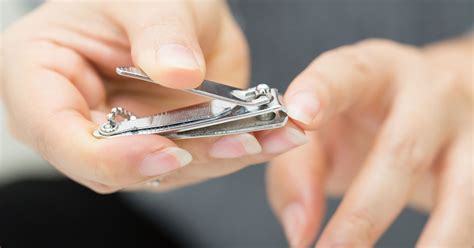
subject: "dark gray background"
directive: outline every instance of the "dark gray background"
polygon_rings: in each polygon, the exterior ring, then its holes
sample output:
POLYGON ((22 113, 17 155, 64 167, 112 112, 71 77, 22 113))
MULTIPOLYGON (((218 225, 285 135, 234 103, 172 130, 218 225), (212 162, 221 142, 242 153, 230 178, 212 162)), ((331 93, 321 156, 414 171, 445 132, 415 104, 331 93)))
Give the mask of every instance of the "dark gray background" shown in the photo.
MULTIPOLYGON (((296 0, 274 1, 261 1, 239 0, 231 2, 233 11, 242 25, 249 41, 252 55, 252 82, 263 82, 284 90, 293 77, 299 73, 311 60, 323 51, 371 37, 387 38, 410 44, 420 45, 458 35, 468 31, 473 23, 473 1, 446 0, 442 1, 384 0, 362 1, 352 0, 302 1, 296 0)), ((176 191, 163 194, 135 193, 126 196, 139 207, 158 219, 168 219, 170 228, 181 234, 184 241, 193 246, 212 247, 283 247, 287 246, 280 226, 270 211, 266 197, 264 186, 264 166, 259 165, 226 177, 176 191)), ((378 247, 412 247, 426 220, 426 216, 411 210, 405 210, 400 217, 378 243, 378 247)), ((330 216, 339 202, 338 200, 329 200, 326 220, 330 216)))

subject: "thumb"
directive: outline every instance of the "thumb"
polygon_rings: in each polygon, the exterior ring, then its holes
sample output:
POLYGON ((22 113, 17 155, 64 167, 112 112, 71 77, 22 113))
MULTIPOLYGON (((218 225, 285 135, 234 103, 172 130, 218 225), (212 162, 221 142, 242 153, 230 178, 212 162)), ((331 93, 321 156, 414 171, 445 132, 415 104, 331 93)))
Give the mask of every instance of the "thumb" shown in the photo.
POLYGON ((110 6, 111 15, 123 26, 130 40, 132 57, 134 64, 139 67, 154 81, 166 87, 182 89, 189 88, 195 88, 203 81, 205 73, 205 63, 196 32, 196 28, 193 11, 190 4, 187 4, 183 1, 164 1, 156 3, 138 3, 128 4, 126 3, 110 6))

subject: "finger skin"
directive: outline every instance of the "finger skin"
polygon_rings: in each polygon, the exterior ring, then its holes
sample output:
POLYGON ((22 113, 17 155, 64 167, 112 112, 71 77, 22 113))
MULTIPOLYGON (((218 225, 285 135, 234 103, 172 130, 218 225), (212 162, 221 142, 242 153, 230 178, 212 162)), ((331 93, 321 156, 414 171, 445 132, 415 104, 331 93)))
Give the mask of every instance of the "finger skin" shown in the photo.
POLYGON ((160 187, 152 190, 162 191, 175 188, 180 186, 199 182, 213 178, 227 175, 252 165, 259 164, 268 161, 278 155, 301 145, 307 142, 306 138, 301 139, 305 133, 293 123, 289 123, 286 127, 272 130, 256 132, 250 135, 254 136, 256 141, 261 148, 257 154, 243 154, 239 157, 225 158, 216 158, 211 155, 209 151, 213 148, 214 144, 219 144, 220 140, 234 137, 239 135, 234 135, 212 138, 204 138, 184 140, 176 140, 178 146, 190 152, 193 157, 193 161, 192 165, 188 166, 177 173, 174 173, 160 177, 160 187), (267 150, 268 144, 278 143, 281 149, 276 153, 267 150), (288 129, 291 129, 290 136, 295 132, 299 132, 297 139, 288 136, 288 129))
POLYGON ((68 175, 74 175, 80 178, 108 186, 112 189, 118 189, 137 182, 147 180, 150 178, 141 174, 139 168, 141 163, 147 155, 151 154, 169 147, 176 146, 169 140, 159 136, 149 136, 123 137, 111 139, 96 139, 91 135, 96 126, 75 112, 71 111, 63 111, 51 116, 50 121, 45 128, 41 129, 39 148, 44 157, 57 168, 68 175))
POLYGON ((106 93, 103 81, 98 75, 90 63, 73 49, 64 47, 53 43, 54 42, 38 42, 35 44, 29 44, 30 50, 27 56, 34 58, 37 65, 47 70, 48 69, 56 71, 68 79, 75 86, 86 102, 89 108, 102 108, 105 104, 106 93), (58 63, 58 61, 68 61, 68 63, 58 63))
POLYGON ((316 247, 324 247, 334 245, 359 246, 371 246, 389 226, 403 208, 414 186, 419 178, 436 157, 440 148, 444 145, 449 134, 446 130, 450 130, 443 107, 443 103, 430 95, 421 97, 413 87, 406 90, 397 97, 393 106, 393 111, 386 121, 373 149, 369 155, 366 163, 350 188, 346 193, 342 202, 323 233, 316 247), (412 106, 414 102, 418 103, 416 107, 412 106))
MULTIPOLYGON (((85 185, 91 186, 91 181, 101 185, 105 185, 108 189, 91 187, 96 191, 101 192, 112 191, 131 183, 149 179, 140 173, 139 168, 145 156, 176 145, 164 137, 139 137, 123 140, 125 141, 97 140, 92 135, 92 131, 98 127, 89 120, 90 116, 88 103, 74 84, 81 82, 76 73, 69 73, 68 68, 64 68, 62 63, 51 63, 43 61, 18 60, 15 67, 28 71, 28 73, 19 73, 14 69, 6 68, 5 81, 2 85, 5 93, 4 100, 8 110, 10 122, 15 134, 19 139, 35 148, 47 160, 67 175, 85 185)), ((60 51, 58 57, 62 57, 63 50, 53 46, 30 46, 34 49, 42 48, 53 57, 60 51)), ((28 57, 32 54, 30 50, 26 49, 20 52, 20 57, 28 57)), ((83 60, 72 60, 77 62, 78 68, 88 69, 83 60)))
POLYGON ((395 65, 395 58, 402 57, 407 50, 391 41, 381 40, 366 40, 353 45, 346 46, 324 53, 317 58, 301 73, 291 83, 284 96, 284 101, 288 109, 290 117, 299 122, 299 124, 307 130, 313 130, 322 125, 333 116, 346 110, 356 104, 360 105, 367 104, 366 100, 371 99, 378 95, 387 95, 386 91, 390 90, 390 77, 395 65))
POLYGON ((326 169, 326 165, 324 155, 320 145, 317 140, 313 139, 308 143, 302 146, 280 155, 274 159, 268 167, 266 179, 269 198, 272 208, 282 223, 289 243, 291 247, 307 247, 314 238, 318 231, 325 210, 324 187, 326 169))
MULTIPOLYGON (((196 27, 197 19, 196 21, 190 4, 185 1, 166 1, 159 4, 154 3, 137 3, 131 4, 127 3, 117 4, 113 4, 108 11, 114 19, 124 27, 130 39, 132 56, 135 65, 142 69, 156 82, 166 87, 182 89, 189 88, 195 88, 201 83, 204 78, 205 72, 205 66, 204 57, 199 43, 199 39, 196 27)), ((212 34, 217 31, 210 29, 205 30, 212 34)), ((217 26, 218 22, 213 22, 217 26)))
POLYGON ((439 173, 439 184, 434 208, 418 242, 416 247, 472 247, 474 243, 472 238, 474 218, 472 210, 474 199, 472 188, 472 180, 473 176, 472 169, 473 162, 472 157, 473 138, 472 131, 462 132, 453 143, 449 150, 444 163, 439 173))
MULTIPOLYGON (((119 66, 132 65, 132 60, 130 54, 130 43, 126 33, 112 18, 110 18, 101 11, 97 2, 56 2, 47 2, 34 11, 30 13, 6 31, 4 37, 15 37, 15 41, 14 46, 20 46, 23 48, 27 48, 37 41, 47 41, 62 47, 68 48, 74 50, 85 59, 93 64, 95 69, 101 72, 101 74, 111 78, 116 78, 115 68, 119 66)), ((45 59, 52 59, 53 56, 49 55, 45 59)), ((19 58, 18 53, 16 53, 14 58, 19 58)), ((55 57, 56 60, 62 57, 55 57)))
POLYGON ((286 127, 277 129, 245 134, 231 135, 220 137, 177 140, 176 142, 179 147, 183 148, 191 153, 193 157, 193 163, 173 173, 160 176, 153 179, 159 179, 160 183, 159 187, 150 187, 142 182, 128 186, 133 189, 144 189, 156 191, 165 191, 207 180, 211 178, 223 176, 237 171, 249 166, 267 161, 280 154, 304 144, 308 141, 303 131, 294 124, 290 122, 286 127), (232 156, 227 158, 221 157, 213 157, 211 152, 217 144, 221 149, 231 143, 231 147, 225 149, 238 150, 237 156, 232 156), (247 142, 239 144, 242 140, 241 135, 247 139, 252 138, 252 142, 259 147, 257 152, 245 153, 247 142), (278 150, 273 149, 277 143, 278 150), (227 145, 221 142, 226 139, 227 145))

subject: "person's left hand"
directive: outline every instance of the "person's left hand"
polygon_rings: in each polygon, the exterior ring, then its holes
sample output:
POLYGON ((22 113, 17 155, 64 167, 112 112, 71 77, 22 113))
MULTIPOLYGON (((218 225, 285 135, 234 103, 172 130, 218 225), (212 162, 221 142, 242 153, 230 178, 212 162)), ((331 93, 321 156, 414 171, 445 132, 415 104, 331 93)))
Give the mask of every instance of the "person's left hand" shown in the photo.
POLYGON ((430 218, 418 242, 419 246, 434 247, 472 247, 472 230, 473 218, 472 158, 473 124, 472 37, 437 44, 423 49, 383 40, 369 40, 324 53, 294 80, 284 96, 291 117, 299 122, 308 132, 311 142, 294 150, 279 156, 269 167, 268 180, 269 197, 277 215, 283 223, 290 244, 295 247, 306 247, 316 235, 324 212, 324 191, 331 195, 344 195, 342 202, 317 242, 317 247, 370 247, 383 234, 406 205, 431 212, 430 218))
POLYGON ((106 116, 112 107, 125 107, 138 116, 151 115, 194 104, 207 100, 178 90, 197 87, 204 78, 242 88, 247 88, 249 69, 247 42, 224 0, 210 1, 189 0, 157 1, 129 1, 52 1, 44 4, 12 25, 1 34, 0 45, 0 97, 6 110, 5 118, 11 131, 16 138, 38 152, 44 159, 69 178, 99 193, 109 193, 131 188, 140 189, 167 190, 181 187, 231 173, 251 165, 266 161, 273 156, 307 141, 302 131, 293 124, 277 130, 216 137, 174 141, 160 135, 141 135, 103 139, 95 139, 91 133, 106 120, 106 116), (115 67, 132 65, 143 69, 157 84, 131 80, 115 75, 115 67), (161 183, 160 187, 155 187, 158 179, 161 183))

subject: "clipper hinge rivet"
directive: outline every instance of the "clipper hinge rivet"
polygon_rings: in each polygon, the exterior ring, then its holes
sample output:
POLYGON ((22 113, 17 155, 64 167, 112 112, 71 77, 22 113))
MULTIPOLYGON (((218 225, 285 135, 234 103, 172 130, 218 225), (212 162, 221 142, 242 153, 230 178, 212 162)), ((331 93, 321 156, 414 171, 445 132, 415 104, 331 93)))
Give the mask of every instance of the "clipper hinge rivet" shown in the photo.
POLYGON ((111 111, 107 116, 107 123, 103 124, 100 129, 105 133, 109 133, 115 131, 118 127, 119 126, 115 119, 116 119, 117 116, 121 117, 128 121, 128 120, 132 120, 136 119, 136 116, 134 115, 129 111, 121 107, 113 107, 111 111))

